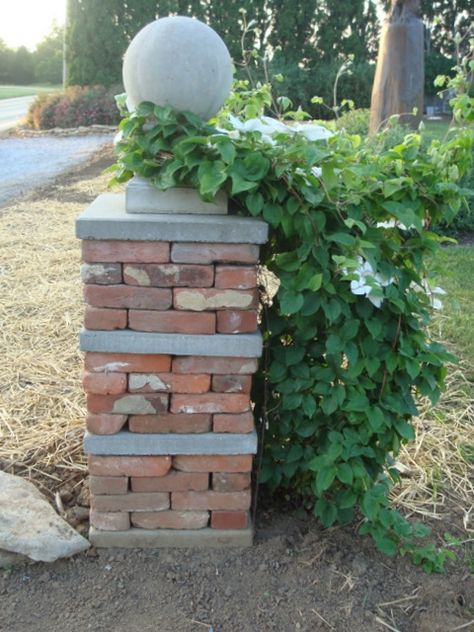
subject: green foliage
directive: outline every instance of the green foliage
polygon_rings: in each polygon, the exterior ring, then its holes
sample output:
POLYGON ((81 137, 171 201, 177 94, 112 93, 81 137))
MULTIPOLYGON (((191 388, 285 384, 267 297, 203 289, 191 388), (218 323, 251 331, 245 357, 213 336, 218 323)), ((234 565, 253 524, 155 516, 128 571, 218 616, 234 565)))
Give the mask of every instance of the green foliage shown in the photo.
POLYGON ((40 94, 30 106, 28 114, 28 123, 36 129, 50 129, 55 127, 66 128, 91 125, 96 124, 113 125, 119 122, 119 112, 116 106, 114 96, 115 90, 108 90, 102 86, 82 87, 77 86, 68 88, 64 93, 40 94))
POLYGON ((43 41, 38 44, 34 53, 35 81, 42 83, 58 84, 62 83, 63 63, 63 46, 64 28, 53 27, 51 33, 45 37, 43 41))
MULTIPOLYGON (((123 139, 119 142, 116 181, 123 182, 136 173, 150 180, 159 190, 183 184, 197 188, 204 200, 212 200, 219 190, 226 190, 241 214, 262 218, 270 224, 270 239, 262 253, 262 261, 281 283, 271 306, 267 306, 265 339, 267 362, 260 377, 265 387, 255 390, 258 416, 268 425, 263 438, 263 465, 259 478, 273 489, 282 488, 303 497, 324 525, 350 522, 359 510, 364 517, 360 533, 370 534, 381 552, 408 554, 428 571, 440 571, 447 554, 426 543, 426 529, 410 523, 389 507, 388 492, 391 482, 399 480, 394 461, 402 444, 415 438, 411 418, 417 413, 416 396, 429 397, 434 404, 440 396, 449 354, 430 338, 427 328, 433 297, 427 284, 426 257, 434 255, 443 239, 428 229, 431 223, 455 217, 460 205, 459 176, 468 168, 474 137, 469 129, 442 144, 436 140, 425 151, 418 134, 408 134, 400 143, 388 145, 384 136, 365 142, 359 136, 342 132, 332 135, 312 124, 253 119, 250 132, 240 120, 225 116, 207 125, 191 114, 143 103, 120 123, 123 139), (263 408, 262 393, 267 390, 267 407, 263 408)), ((234 94, 227 112, 241 105, 241 111, 261 116, 269 90, 259 92, 254 102, 248 91, 244 99, 234 94)))

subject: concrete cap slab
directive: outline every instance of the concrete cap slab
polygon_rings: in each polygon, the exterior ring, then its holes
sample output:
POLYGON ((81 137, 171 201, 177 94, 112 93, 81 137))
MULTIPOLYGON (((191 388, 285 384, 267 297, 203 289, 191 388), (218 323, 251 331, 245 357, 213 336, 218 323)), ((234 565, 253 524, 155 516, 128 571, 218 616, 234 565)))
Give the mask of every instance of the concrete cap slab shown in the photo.
POLYGON ((144 214, 126 212, 125 194, 106 193, 99 196, 76 220, 76 236, 81 239, 92 240, 172 241, 176 242, 237 243, 264 244, 268 238, 268 226, 266 222, 255 218, 225 215, 171 214, 148 213, 144 214))

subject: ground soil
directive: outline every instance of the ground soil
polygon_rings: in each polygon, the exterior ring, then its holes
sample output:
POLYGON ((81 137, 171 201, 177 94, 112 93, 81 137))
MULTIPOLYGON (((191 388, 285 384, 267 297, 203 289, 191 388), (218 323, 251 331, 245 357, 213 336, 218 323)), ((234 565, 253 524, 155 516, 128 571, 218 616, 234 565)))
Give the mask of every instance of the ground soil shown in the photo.
MULTIPOLYGON (((356 534, 357 524, 343 528, 323 529, 314 518, 299 507, 289 504, 288 499, 271 497, 262 490, 255 522, 255 545, 248 549, 200 550, 91 550, 74 558, 50 564, 26 564, 0 571, 0 632, 200 632, 328 631, 345 632, 445 632, 474 629, 474 587, 473 562, 462 556, 449 563, 445 575, 428 575, 405 559, 391 559, 377 553, 371 541, 356 534)), ((88 204, 87 194, 75 192, 74 183, 99 173, 111 160, 107 154, 60 178, 37 193, 46 202, 51 197, 88 204)), ((84 533, 88 526, 77 517, 77 508, 87 506, 87 487, 79 472, 68 480, 49 488, 50 496, 60 490, 71 521, 84 533)), ((465 540, 459 515, 445 507, 444 517, 434 524, 434 537, 439 542, 444 531, 465 540)), ((49 484, 45 479, 37 481, 46 492, 49 484)), ((5 461, 0 467, 12 471, 5 461)), ((90 199, 98 192, 90 191, 90 199)))

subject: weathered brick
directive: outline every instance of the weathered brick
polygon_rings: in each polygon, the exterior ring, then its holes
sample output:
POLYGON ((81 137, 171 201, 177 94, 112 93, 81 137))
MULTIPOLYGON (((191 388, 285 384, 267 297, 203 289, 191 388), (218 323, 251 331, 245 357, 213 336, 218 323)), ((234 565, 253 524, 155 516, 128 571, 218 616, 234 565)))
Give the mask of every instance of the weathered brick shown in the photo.
POLYGON ((128 490, 128 478, 125 476, 97 476, 91 475, 89 478, 89 486, 91 493, 99 495, 104 494, 110 495, 117 494, 125 494, 128 490))
POLYGON ((256 287, 257 283, 257 272, 255 267, 231 266, 216 266, 215 287, 217 288, 234 289, 250 289, 256 287))
POLYGON ((168 373, 154 374, 129 374, 129 392, 140 392, 149 393, 154 392, 199 393, 205 393, 210 390, 211 376, 207 374, 196 374, 188 375, 168 373))
POLYGON ((241 492, 236 492, 224 493, 212 491, 195 492, 191 491, 187 492, 171 492, 171 506, 173 510, 246 510, 250 508, 251 496, 249 489, 241 492))
POLYGON ((190 473, 171 470, 166 476, 160 477, 132 477, 131 482, 131 489, 135 492, 161 492, 184 491, 203 491, 209 489, 209 474, 206 472, 200 473, 192 472, 190 473))
POLYGON ((242 491, 250 488, 251 482, 251 476, 250 472, 246 473, 216 472, 212 474, 212 490, 220 492, 231 492, 242 491))
POLYGON ((130 529, 130 517, 128 513, 114 512, 99 512, 95 510, 91 510, 90 515, 90 524, 97 529, 107 531, 124 531, 130 529))
POLYGON ((83 263, 81 266, 81 278, 84 284, 103 284, 107 285, 114 284, 118 284, 122 282, 122 265, 118 263, 83 263))
POLYGON ((218 393, 206 393, 204 394, 184 394, 186 395, 174 394, 171 395, 170 412, 175 413, 237 413, 244 412, 250 409, 250 402, 248 394, 218 393))
POLYGON ((82 243, 82 257, 85 262, 114 262, 137 263, 167 263, 169 260, 170 244, 166 242, 124 241, 106 241, 84 240, 82 243))
POLYGON ((259 251, 259 247, 255 245, 251 244, 193 243, 173 243, 171 250, 171 261, 178 263, 188 263, 207 264, 215 262, 254 263, 258 262, 259 251))
POLYGON ((258 364, 256 359, 252 358, 209 357, 197 356, 184 356, 182 357, 173 357, 172 372, 184 374, 192 374, 207 373, 223 375, 232 374, 253 374, 257 369, 258 364))
POLYGON ((127 326, 127 310, 123 309, 118 309, 98 308, 87 305, 85 309, 84 320, 84 325, 86 329, 93 330, 106 330, 125 329, 127 326))
POLYGON ((249 375, 237 375, 214 375, 212 379, 212 391, 223 393, 250 393, 252 382, 252 377, 249 375))
POLYGON ((247 309, 255 309, 258 304, 258 294, 256 290, 242 290, 226 289, 204 288, 195 288, 191 289, 183 288, 175 288, 173 291, 173 307, 178 310, 198 311, 230 309, 246 310, 247 309))
POLYGON ((108 456, 88 455, 88 465, 90 474, 101 476, 134 476, 136 477, 165 476, 170 469, 172 460, 170 456, 108 456))
POLYGON ((256 310, 240 311, 227 311, 217 311, 217 333, 252 333, 256 331, 258 327, 258 318, 256 310))
POLYGON ((111 395, 124 393, 127 389, 127 376, 123 373, 100 373, 84 372, 82 381, 84 390, 88 393, 106 395, 111 395))
POLYGON ((215 529, 244 529, 248 527, 249 521, 249 516, 247 511, 212 511, 211 516, 211 527, 215 529))
POLYGON ((139 373, 168 372, 171 367, 171 356, 158 354, 133 354, 107 353, 89 352, 85 354, 85 366, 86 370, 96 372, 130 372, 139 373))
POLYGON ((91 500, 91 508, 97 511, 102 512, 157 511, 168 510, 170 506, 170 493, 141 493, 129 492, 129 493, 117 495, 92 495, 91 500))
POLYGON ((90 433, 102 435, 108 435, 115 434, 120 431, 127 421, 127 415, 113 414, 99 414, 87 413, 86 420, 86 427, 90 433))
POLYGON ((195 312, 171 310, 164 311, 140 310, 129 310, 129 328, 138 331, 168 333, 209 334, 214 334, 216 331, 216 314, 207 312, 195 312))
POLYGON ((214 280, 214 266, 188 265, 166 264, 163 265, 151 264, 141 264, 139 265, 128 265, 124 266, 124 280, 126 284, 135 285, 157 287, 212 287, 214 280))
POLYGON ((87 397, 87 408, 89 412, 96 413, 111 413, 129 415, 152 414, 166 412, 168 408, 168 394, 137 394, 111 395, 99 395, 89 394, 87 397))
POLYGON ((254 427, 254 422, 253 413, 251 411, 241 414, 215 414, 213 417, 213 431, 220 433, 248 433, 253 431, 254 427))
POLYGON ((232 455, 228 456, 218 455, 178 455, 173 458, 173 468, 179 471, 192 472, 250 472, 252 468, 252 455, 232 455))
POLYGON ((200 433, 209 432, 211 428, 211 414, 163 414, 161 415, 131 415, 129 418, 129 429, 131 432, 144 433, 200 433))
POLYGON ((93 284, 84 286, 84 298, 87 304, 97 307, 164 310, 171 306, 172 300, 171 290, 159 288, 146 288, 133 286, 121 285, 102 286, 93 284))
POLYGON ((208 526, 209 520, 209 512, 205 511, 196 512, 190 511, 165 511, 161 512, 131 513, 131 522, 133 526, 144 529, 200 529, 208 526))

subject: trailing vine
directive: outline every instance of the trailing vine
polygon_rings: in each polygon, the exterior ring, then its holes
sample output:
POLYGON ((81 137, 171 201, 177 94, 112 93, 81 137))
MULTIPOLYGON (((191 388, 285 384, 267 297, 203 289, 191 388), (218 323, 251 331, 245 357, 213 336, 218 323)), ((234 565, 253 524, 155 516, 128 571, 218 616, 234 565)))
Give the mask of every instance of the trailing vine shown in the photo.
MULTIPOLYGON (((425 258, 435 253, 443 239, 429 230, 431 224, 454 218, 462 202, 457 181, 469 164, 474 134, 468 129, 423 151, 419 133, 408 134, 401 144, 387 148, 341 132, 334 134, 316 124, 266 118, 262 114, 270 99, 268 85, 253 93, 243 81, 219 120, 204 123, 192 114, 144 103, 121 120, 115 181, 124 182, 137 173, 161 189, 184 185, 196 188, 204 200, 211 201, 219 190, 226 190, 237 213, 262 218, 270 225, 270 238, 262 253, 262 263, 277 277, 279 284, 264 332, 268 361, 266 379, 272 387, 267 395, 268 420, 260 479, 272 488, 284 488, 304 498, 325 526, 353 521, 358 510, 364 518, 358 531, 371 535, 379 549, 388 555, 408 553, 427 570, 441 570, 448 553, 423 539, 429 532, 424 526, 410 523, 389 505, 388 495, 391 484, 400 478, 394 462, 402 444, 415 438, 411 418, 417 414, 416 397, 423 396, 436 403, 442 389, 449 355, 427 332, 431 309, 438 306, 441 290, 430 286, 425 258)), ((258 412, 262 404, 263 388, 257 379, 254 395, 258 412)))

